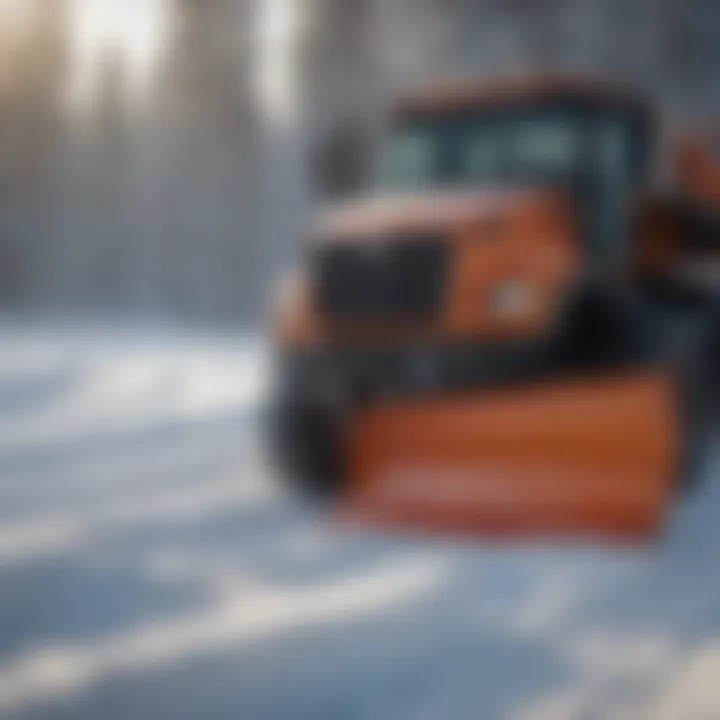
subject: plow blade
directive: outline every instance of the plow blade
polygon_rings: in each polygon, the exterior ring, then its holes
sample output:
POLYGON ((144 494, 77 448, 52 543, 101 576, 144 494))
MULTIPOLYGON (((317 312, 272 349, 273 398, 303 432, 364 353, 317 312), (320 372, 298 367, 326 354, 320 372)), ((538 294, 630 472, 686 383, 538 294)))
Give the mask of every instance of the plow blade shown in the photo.
POLYGON ((350 482, 340 513, 350 520, 422 530, 509 536, 593 535, 630 538, 654 533, 664 520, 679 462, 681 432, 670 378, 658 371, 619 377, 556 383, 520 388, 493 390, 411 401, 394 401, 366 410, 358 417, 350 438, 350 482))

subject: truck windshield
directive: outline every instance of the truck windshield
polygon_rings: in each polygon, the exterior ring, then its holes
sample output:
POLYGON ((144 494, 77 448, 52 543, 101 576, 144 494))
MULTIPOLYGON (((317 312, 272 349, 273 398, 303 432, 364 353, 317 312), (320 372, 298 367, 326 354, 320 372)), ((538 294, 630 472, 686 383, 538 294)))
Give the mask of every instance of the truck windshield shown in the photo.
POLYGON ((603 142, 602 157, 597 156, 601 135, 607 136, 607 126, 600 132, 600 117, 592 113, 550 108, 497 111, 426 114, 404 119, 396 124, 380 156, 378 179, 381 188, 412 191, 450 186, 471 187, 509 183, 538 182, 564 183, 571 181, 581 172, 586 173, 594 167, 610 164, 629 170, 630 159, 628 122, 617 123, 618 115, 613 118, 614 143, 603 142))

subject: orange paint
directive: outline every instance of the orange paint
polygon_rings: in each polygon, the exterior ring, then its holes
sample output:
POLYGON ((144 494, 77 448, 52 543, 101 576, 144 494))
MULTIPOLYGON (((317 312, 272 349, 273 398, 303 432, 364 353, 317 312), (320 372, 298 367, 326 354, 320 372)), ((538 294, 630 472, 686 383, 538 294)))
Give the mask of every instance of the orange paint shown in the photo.
POLYGON ((384 241, 391 234, 395 243, 418 232, 439 232, 447 243, 450 259, 441 314, 425 322, 373 319, 367 322, 331 324, 315 305, 313 284, 306 273, 298 273, 288 281, 276 322, 276 336, 281 346, 306 348, 331 343, 353 344, 445 341, 539 335, 553 318, 558 304, 578 273, 581 252, 567 201, 553 191, 526 191, 460 193, 453 196, 439 194, 422 198, 375 201, 336 211, 325 218, 319 229, 318 244, 352 243, 358 245, 384 241), (515 314, 498 313, 492 306, 489 294, 506 282, 518 283, 527 291, 528 307, 515 314))
POLYGON ((350 488, 340 510, 344 515, 376 523, 438 530, 487 534, 558 534, 642 535, 655 532, 665 517, 679 460, 678 432, 672 384, 661 371, 653 371, 640 375, 549 384, 379 405, 358 414, 350 442, 350 488))

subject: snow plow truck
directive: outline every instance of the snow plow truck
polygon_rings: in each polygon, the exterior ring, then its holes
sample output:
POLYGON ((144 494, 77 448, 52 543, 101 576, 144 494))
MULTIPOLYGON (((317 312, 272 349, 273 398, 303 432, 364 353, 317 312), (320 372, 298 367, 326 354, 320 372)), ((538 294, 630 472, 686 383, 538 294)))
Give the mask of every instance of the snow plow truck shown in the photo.
POLYGON ((652 536, 662 528, 674 501, 697 480, 712 420, 718 360, 720 289, 720 167, 701 139, 668 142, 650 107, 634 92, 614 85, 571 78, 549 78, 486 84, 448 85, 408 96, 391 108, 370 193, 332 207, 316 219, 301 262, 283 278, 273 323, 274 372, 270 429, 274 457, 293 489, 328 503, 340 518, 394 528, 494 536, 589 535, 632 538, 652 536))

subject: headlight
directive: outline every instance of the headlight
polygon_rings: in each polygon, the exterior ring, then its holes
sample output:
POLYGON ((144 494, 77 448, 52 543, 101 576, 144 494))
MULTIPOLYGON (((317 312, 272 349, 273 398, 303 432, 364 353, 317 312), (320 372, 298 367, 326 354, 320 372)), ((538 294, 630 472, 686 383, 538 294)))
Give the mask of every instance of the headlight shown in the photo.
POLYGON ((532 310, 533 302, 533 290, 524 280, 507 280, 492 287, 489 292, 488 301, 491 312, 496 316, 509 317, 521 316, 532 310))

